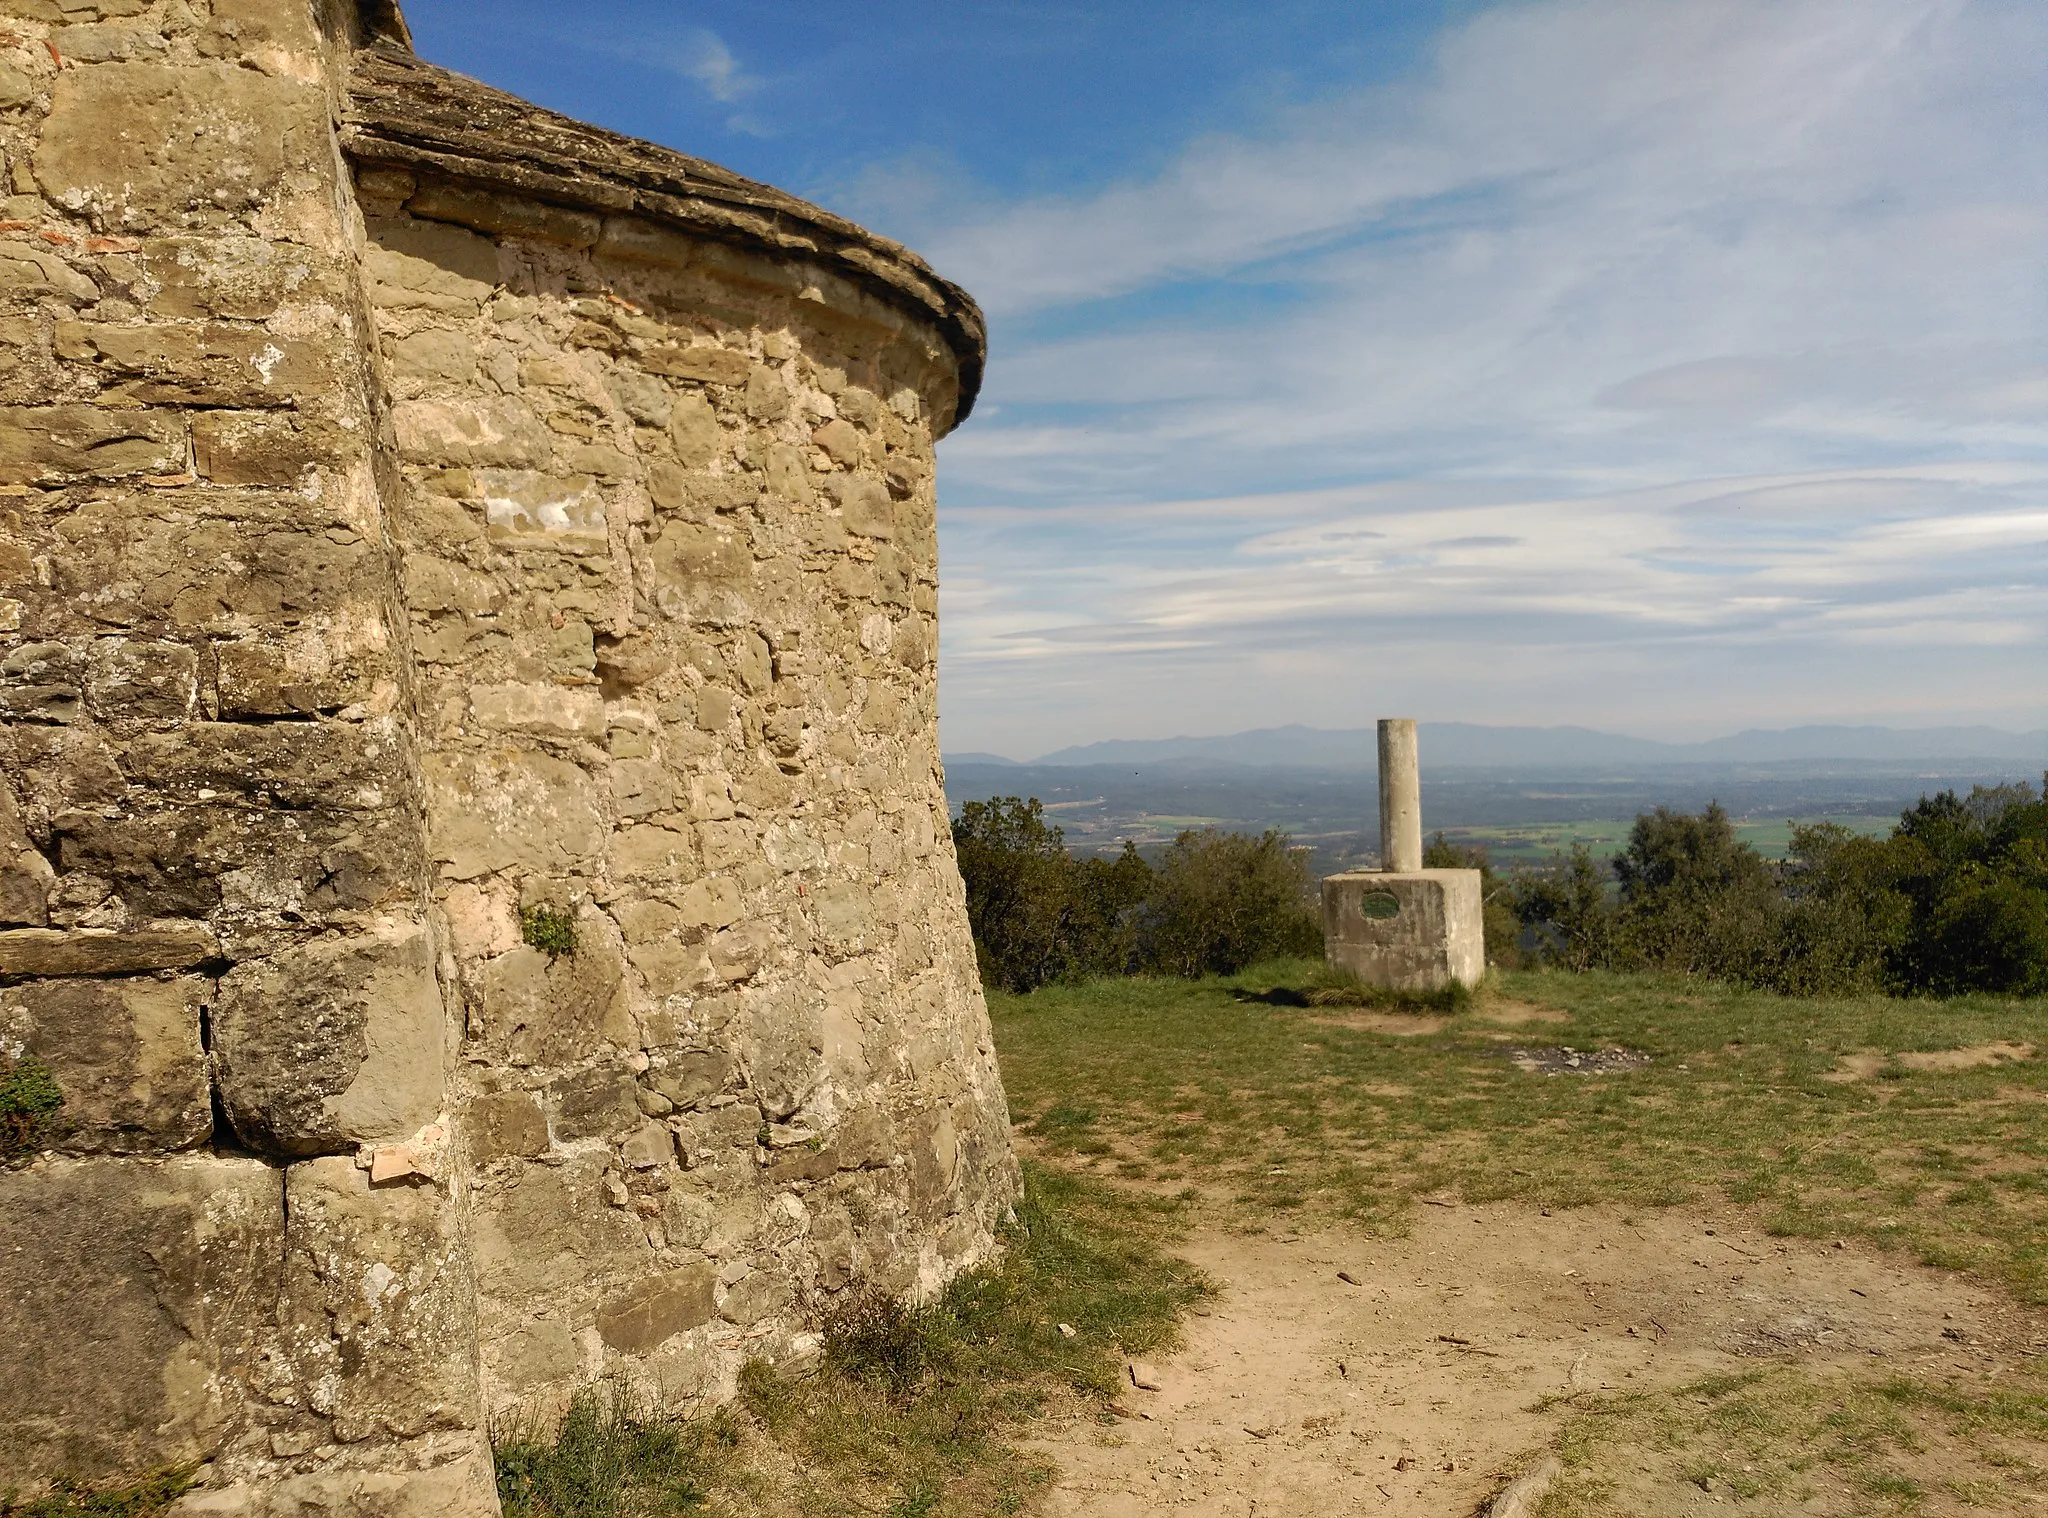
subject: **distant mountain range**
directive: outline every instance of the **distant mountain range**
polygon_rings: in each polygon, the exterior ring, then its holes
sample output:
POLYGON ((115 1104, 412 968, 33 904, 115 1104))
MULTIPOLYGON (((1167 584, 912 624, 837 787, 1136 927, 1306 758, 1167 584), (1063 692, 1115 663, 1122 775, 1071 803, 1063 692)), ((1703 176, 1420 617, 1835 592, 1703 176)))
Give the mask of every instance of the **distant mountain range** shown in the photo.
MULTIPOLYGON (((1975 760, 2048 769, 2048 730, 2014 733, 1986 727, 1893 728, 1872 726, 1805 726, 1782 730, 1751 730, 1699 743, 1664 743, 1576 727, 1500 727, 1461 723, 1422 723, 1418 740, 1424 767, 1573 770, 1704 765, 1778 765, 1798 763, 1902 764, 1975 760)), ((1296 725, 1211 737, 1107 741, 1061 749, 1028 762, 1036 766, 1155 765, 1164 764, 1355 770, 1376 768, 1375 729, 1325 730, 1296 725)), ((947 754, 948 764, 1012 764, 1017 762, 989 753, 947 754)))

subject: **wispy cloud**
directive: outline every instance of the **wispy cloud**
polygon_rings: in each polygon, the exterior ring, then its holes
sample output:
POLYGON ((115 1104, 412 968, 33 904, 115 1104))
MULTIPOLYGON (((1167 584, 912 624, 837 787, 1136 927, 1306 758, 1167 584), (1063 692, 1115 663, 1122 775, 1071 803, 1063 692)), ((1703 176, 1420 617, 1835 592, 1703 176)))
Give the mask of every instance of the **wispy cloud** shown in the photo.
POLYGON ((681 66, 682 72, 693 81, 713 100, 723 104, 735 104, 759 90, 760 81, 746 71, 724 41, 710 29, 698 29, 687 40, 681 66))
POLYGON ((1537 0, 1487 11, 1442 36, 1426 71, 1188 146, 1163 173, 1083 199, 1038 199, 923 230, 922 246, 989 304, 997 342, 984 415, 945 448, 948 742, 967 747, 1047 748, 1077 738, 1303 719, 1383 695, 1434 716, 1594 716, 1647 731, 1784 715, 1980 716, 2038 726, 2048 691, 2048 154, 2048 10, 2024 0, 1537 0))

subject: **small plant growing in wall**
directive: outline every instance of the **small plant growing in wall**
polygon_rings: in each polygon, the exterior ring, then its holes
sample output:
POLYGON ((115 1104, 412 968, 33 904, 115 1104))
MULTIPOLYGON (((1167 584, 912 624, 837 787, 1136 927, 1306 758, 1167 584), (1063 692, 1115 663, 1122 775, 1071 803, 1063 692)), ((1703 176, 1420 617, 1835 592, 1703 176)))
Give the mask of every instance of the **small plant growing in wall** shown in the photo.
POLYGON ((0 1053, 0 1162, 20 1158, 34 1151, 48 1124, 64 1103, 63 1093, 48 1068, 31 1057, 16 1058, 0 1053))
POLYGON ((544 905, 520 908, 521 935, 525 943, 554 957, 573 954, 575 949, 575 924, 572 912, 544 905))

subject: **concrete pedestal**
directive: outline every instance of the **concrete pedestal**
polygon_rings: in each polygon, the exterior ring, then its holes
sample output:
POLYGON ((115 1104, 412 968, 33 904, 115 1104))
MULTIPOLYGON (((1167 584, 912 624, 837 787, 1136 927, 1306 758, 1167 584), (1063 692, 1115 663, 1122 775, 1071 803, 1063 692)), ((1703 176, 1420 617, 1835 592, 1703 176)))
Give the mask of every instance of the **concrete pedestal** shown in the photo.
POLYGON ((1351 972, 1368 984, 1399 991, 1435 991, 1456 983, 1476 987, 1485 973, 1482 896, 1479 871, 1464 868, 1391 872, 1365 871, 1337 874, 1322 880, 1322 896, 1326 959, 1333 967, 1351 972))

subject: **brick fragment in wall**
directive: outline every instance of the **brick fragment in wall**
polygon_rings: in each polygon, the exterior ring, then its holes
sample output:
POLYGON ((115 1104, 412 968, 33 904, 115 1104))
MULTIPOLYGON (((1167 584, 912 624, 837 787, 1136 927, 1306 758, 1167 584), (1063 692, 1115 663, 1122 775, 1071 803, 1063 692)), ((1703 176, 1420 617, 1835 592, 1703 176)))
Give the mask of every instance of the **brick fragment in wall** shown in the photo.
POLYGON ((0 990, 0 1040, 22 1049, 49 1069, 65 1099, 44 1144, 69 1153, 148 1154, 192 1148, 211 1137, 212 1119, 206 1057, 201 1042, 201 1017, 212 984, 202 976, 170 975, 32 982, 0 990))
POLYGON ((0 1320, 7 1374, 0 1376, 0 1490, 26 1488, 57 1474, 85 1480, 125 1479, 140 1471, 198 1462, 214 1454, 243 1422, 268 1315, 278 1296, 283 1244, 282 1173, 251 1159, 190 1155, 153 1162, 104 1158, 60 1159, 31 1170, 0 1171, 0 1320))
POLYGON ((212 1022, 216 1080, 224 1110, 241 1141, 263 1153, 290 1157, 341 1152, 366 1143, 401 1141, 433 1121, 444 1105, 443 1013, 430 940, 421 925, 391 921, 373 932, 315 940, 236 967, 221 979, 212 1022))

